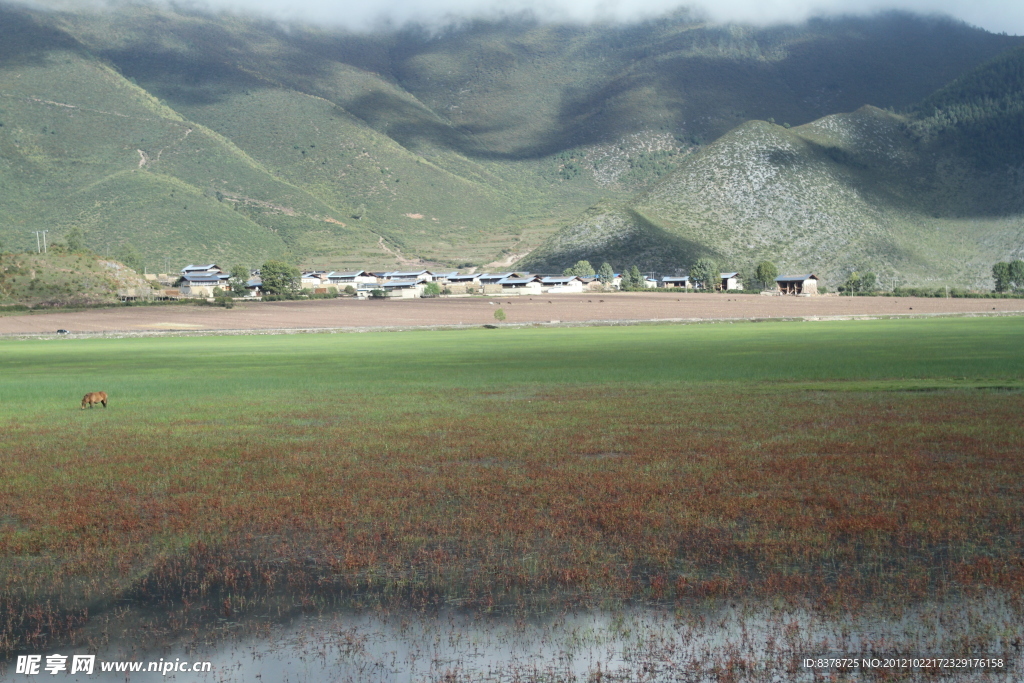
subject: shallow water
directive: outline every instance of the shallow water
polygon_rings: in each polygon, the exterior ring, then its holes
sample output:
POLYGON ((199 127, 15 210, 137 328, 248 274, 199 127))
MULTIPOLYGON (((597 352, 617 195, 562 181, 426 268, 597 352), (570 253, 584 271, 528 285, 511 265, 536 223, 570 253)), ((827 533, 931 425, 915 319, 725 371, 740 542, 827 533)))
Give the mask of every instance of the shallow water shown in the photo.
MULTIPOLYGON (((737 605, 716 608, 681 610, 632 609, 615 612, 575 612, 528 619, 449 612, 428 617, 414 614, 343 614, 301 618, 288 625, 271 627, 259 637, 236 637, 214 644, 184 643, 149 652, 133 652, 132 644, 124 641, 97 654, 94 674, 18 675, 12 662, 0 680, 158 681, 251 681, 291 683, 338 681, 393 683, 428 681, 503 682, 706 681, 822 681, 802 661, 826 654, 883 658, 887 655, 960 657, 983 652, 1007 658, 1011 671, 996 674, 952 669, 926 680, 1022 680, 1024 670, 1020 666, 1021 619, 1003 601, 993 597, 982 600, 922 606, 897 614, 826 617, 798 610, 737 605), (130 659, 147 663, 211 662, 210 673, 175 672, 102 673, 100 663, 130 659)), ((56 648, 42 654, 44 666, 47 654, 86 654, 83 648, 56 648)), ((839 680, 876 680, 862 670, 839 680)), ((925 675, 904 669, 905 680, 916 680, 925 675)))

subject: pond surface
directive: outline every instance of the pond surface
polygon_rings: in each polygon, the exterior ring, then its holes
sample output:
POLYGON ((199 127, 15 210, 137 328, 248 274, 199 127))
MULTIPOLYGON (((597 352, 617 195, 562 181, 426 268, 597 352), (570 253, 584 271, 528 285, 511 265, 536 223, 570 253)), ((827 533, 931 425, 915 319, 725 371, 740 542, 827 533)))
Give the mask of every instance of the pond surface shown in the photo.
POLYGON ((1018 681, 1024 674, 1020 664, 1022 624, 1019 613, 997 597, 931 605, 889 614, 824 616, 780 607, 733 605, 684 610, 629 609, 615 612, 570 612, 526 619, 450 612, 433 615, 368 613, 304 617, 287 625, 265 626, 259 636, 233 636, 214 642, 181 643, 141 653, 124 641, 97 653, 93 675, 45 672, 46 655, 89 654, 85 648, 55 647, 43 652, 39 675, 18 674, 12 661, 0 680, 154 681, 158 680, 227 682, 296 683, 338 681, 386 683, 438 682, 539 682, 812 681, 829 679, 823 670, 806 668, 803 660, 856 654, 859 662, 878 659, 878 668, 843 673, 835 680, 883 680, 886 673, 900 680, 1018 681), (984 671, 954 667, 927 674, 912 667, 886 671, 885 660, 892 657, 963 657, 983 654, 1005 659, 1005 666, 984 671), (102 664, 129 660, 142 663, 142 672, 101 671, 102 664), (210 672, 175 671, 171 666, 209 661, 210 672), (145 671, 151 661, 168 672, 145 671))

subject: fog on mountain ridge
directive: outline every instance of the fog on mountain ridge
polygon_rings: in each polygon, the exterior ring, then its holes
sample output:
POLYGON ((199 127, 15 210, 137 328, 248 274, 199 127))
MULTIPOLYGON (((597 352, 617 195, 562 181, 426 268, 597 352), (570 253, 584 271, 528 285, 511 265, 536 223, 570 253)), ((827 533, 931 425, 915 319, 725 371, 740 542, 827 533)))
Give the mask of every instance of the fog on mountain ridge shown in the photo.
MULTIPOLYGON (((995 33, 1024 34, 1024 5, 992 0, 886 0, 867 4, 854 0, 701 0, 685 3, 674 0, 563 0, 554 3, 535 0, 393 0, 373 3, 348 3, 335 0, 193 0, 186 2, 160 2, 178 10, 221 11, 363 31, 392 29, 412 24, 436 30, 476 20, 492 21, 518 17, 534 17, 540 21, 576 24, 605 23, 633 23, 657 19, 680 11, 716 23, 737 23, 758 26, 800 23, 815 17, 864 16, 886 11, 905 11, 925 15, 946 15, 995 33)), ((107 8, 114 11, 129 6, 118 0, 31 0, 25 4, 38 8, 50 7, 67 10, 107 8)))

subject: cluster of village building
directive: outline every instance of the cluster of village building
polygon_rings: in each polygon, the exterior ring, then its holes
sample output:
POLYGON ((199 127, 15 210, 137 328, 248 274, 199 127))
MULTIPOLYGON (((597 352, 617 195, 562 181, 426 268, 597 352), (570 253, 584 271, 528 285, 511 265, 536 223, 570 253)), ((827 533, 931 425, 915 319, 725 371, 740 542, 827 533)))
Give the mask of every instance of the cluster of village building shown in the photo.
MULTIPOLYGON (((540 275, 523 272, 485 273, 434 272, 428 270, 375 272, 359 270, 355 271, 308 271, 301 274, 300 288, 317 293, 328 293, 333 286, 340 293, 350 286, 358 297, 369 297, 374 290, 379 290, 387 296, 397 298, 417 298, 423 296, 430 283, 436 283, 441 292, 448 295, 506 295, 577 293, 621 288, 623 277, 617 272, 607 284, 595 276, 540 275)), ((185 266, 179 275, 168 279, 166 275, 146 275, 150 279, 176 287, 168 292, 168 296, 213 297, 216 289, 227 290, 230 275, 215 264, 185 266)), ((810 295, 817 293, 817 277, 813 274, 776 277, 777 293, 810 295)), ((643 278, 644 288, 667 288, 702 289, 702 283, 692 281, 689 276, 665 276, 659 279, 652 277, 643 278)), ((715 288, 724 291, 744 289, 739 273, 720 273, 720 282, 715 288)), ((257 270, 249 275, 246 286, 250 296, 257 297, 262 294, 262 281, 257 270)))

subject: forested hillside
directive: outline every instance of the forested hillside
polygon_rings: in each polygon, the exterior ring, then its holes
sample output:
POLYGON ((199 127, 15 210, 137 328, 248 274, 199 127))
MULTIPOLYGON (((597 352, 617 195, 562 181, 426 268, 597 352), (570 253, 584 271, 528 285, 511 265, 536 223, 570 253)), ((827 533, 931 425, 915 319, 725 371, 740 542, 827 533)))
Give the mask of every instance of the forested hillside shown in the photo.
POLYGON ((980 170, 1004 165, 1019 166, 1024 162, 1024 48, 1016 48, 998 57, 976 71, 957 79, 924 100, 916 109, 917 118, 911 126, 923 141, 930 142, 937 147, 947 147, 958 154, 973 159, 980 170))
POLYGON ((749 269, 761 259, 773 260, 789 271, 814 272, 834 286, 855 271, 880 273, 883 282, 989 287, 992 264, 1024 255, 1024 50, 1017 48, 953 82, 903 114, 867 107, 789 129, 761 121, 744 124, 685 160, 678 170, 626 203, 612 203, 590 209, 551 238, 520 265, 540 269, 557 269, 581 259, 608 260, 620 268, 635 262, 645 269, 672 272, 708 255, 730 269, 749 269))
MULTIPOLYGON (((410 262, 456 268, 515 262, 591 206, 633 206, 632 198, 712 152, 714 141, 752 118, 796 126, 868 104, 902 110, 1022 41, 946 20, 898 14, 828 20, 762 29, 702 24, 683 13, 636 25, 556 25, 524 20, 467 23, 437 33, 411 27, 387 33, 365 34, 138 4, 93 11, 47 11, 0 4, 0 243, 10 250, 33 246, 33 230, 48 229, 56 237, 78 226, 90 247, 101 253, 129 244, 153 266, 192 261, 258 262, 276 256, 314 267, 381 267, 410 262)), ((656 220, 632 224, 651 240, 667 228, 656 220)), ((560 261, 548 245, 532 261, 547 268, 560 261)), ((689 251, 720 247, 694 239, 689 251)), ((623 259, 639 248, 622 244, 623 259)), ((920 138, 942 136, 921 128, 920 138)))

